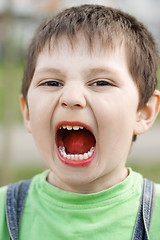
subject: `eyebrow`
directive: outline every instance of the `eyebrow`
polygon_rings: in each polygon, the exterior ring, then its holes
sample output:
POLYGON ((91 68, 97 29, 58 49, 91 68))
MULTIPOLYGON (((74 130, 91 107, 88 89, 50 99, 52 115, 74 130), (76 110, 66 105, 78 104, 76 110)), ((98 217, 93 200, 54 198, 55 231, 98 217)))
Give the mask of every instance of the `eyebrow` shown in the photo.
POLYGON ((96 67, 88 69, 87 68, 86 74, 89 78, 90 77, 100 74, 103 74, 114 75, 112 74, 116 75, 118 74, 116 70, 108 67, 103 66, 105 67, 96 67))
MULTIPOLYGON (((114 74, 114 76, 118 76, 118 72, 116 71, 117 70, 106 66, 102 67, 93 67, 88 69, 82 70, 82 72, 83 76, 84 76, 89 79, 90 78, 95 77, 95 75, 103 74, 107 74, 107 76, 111 76, 111 78, 114 74)), ((54 74, 61 78, 66 78, 66 75, 61 69, 48 67, 43 67, 35 71, 35 75, 36 74, 40 75, 38 74, 49 73, 54 74)))
POLYGON ((64 78, 67 76, 61 71, 61 70, 56 68, 44 67, 45 68, 41 68, 35 71, 35 74, 37 74, 50 73, 55 74, 64 78))

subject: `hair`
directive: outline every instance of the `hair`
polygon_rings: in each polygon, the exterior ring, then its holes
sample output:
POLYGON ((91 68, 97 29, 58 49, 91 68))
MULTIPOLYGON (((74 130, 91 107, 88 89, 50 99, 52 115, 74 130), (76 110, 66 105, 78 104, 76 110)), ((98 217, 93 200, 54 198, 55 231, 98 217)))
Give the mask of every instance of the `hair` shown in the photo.
POLYGON ((119 46, 124 45, 128 67, 133 80, 136 84, 139 92, 139 108, 142 108, 148 101, 157 87, 158 52, 156 44, 152 36, 144 26, 133 17, 119 10, 99 5, 81 5, 83 6, 73 7, 65 10, 39 26, 35 34, 29 47, 28 52, 21 91, 27 103, 27 93, 34 74, 35 69, 38 56, 43 49, 48 44, 49 50, 51 46, 55 47, 61 37, 66 37, 69 41, 72 47, 79 41, 78 34, 81 33, 84 37, 88 45, 90 51, 94 51, 94 45, 99 44, 100 47, 105 50, 113 50, 119 43, 119 46))

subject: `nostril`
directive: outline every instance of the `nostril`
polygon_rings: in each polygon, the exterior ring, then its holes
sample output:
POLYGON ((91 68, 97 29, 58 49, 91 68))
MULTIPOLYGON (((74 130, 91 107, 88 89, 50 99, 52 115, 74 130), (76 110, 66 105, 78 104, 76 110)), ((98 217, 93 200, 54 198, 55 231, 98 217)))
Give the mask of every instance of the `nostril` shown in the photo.
POLYGON ((67 107, 67 104, 65 103, 61 103, 62 107, 67 107))
POLYGON ((81 107, 81 105, 79 104, 75 104, 76 107, 81 107))
POLYGON ((61 105, 63 107, 75 108, 73 107, 81 108, 82 107, 81 104, 76 103, 78 104, 74 104, 66 103, 62 102, 61 105))

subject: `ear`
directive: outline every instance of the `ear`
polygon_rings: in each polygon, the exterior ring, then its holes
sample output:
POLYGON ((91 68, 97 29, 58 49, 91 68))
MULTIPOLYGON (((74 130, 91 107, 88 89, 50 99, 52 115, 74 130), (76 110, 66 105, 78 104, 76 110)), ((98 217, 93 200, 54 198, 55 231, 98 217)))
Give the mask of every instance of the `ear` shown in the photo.
POLYGON ((138 135, 143 133, 147 131, 153 124, 160 110, 160 91, 156 90, 155 90, 154 94, 151 97, 147 103, 143 108, 138 111, 137 115, 137 119, 136 124, 134 130, 134 135, 138 135))
POLYGON ((31 132, 30 119, 29 115, 29 111, 28 106, 22 94, 20 96, 20 101, 21 111, 23 116, 24 122, 25 127, 30 134, 31 132))

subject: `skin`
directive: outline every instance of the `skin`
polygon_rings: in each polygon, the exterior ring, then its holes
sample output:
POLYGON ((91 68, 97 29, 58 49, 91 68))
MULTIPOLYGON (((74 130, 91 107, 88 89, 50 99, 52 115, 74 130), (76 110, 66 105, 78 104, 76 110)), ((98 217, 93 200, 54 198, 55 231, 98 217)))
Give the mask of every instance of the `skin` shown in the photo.
POLYGON ((76 45, 73 50, 64 37, 59 42, 59 46, 49 51, 47 45, 38 56, 35 72, 30 86, 28 92, 28 107, 22 95, 21 97, 21 104, 25 125, 28 131, 32 134, 41 155, 46 164, 50 170, 47 180, 51 184, 67 191, 82 193, 91 193, 101 191, 123 181, 127 177, 128 172, 125 166, 128 154, 131 148, 132 138, 133 134, 140 134, 146 131, 153 123, 159 109, 159 92, 157 92, 149 105, 138 112, 139 96, 138 90, 128 70, 124 48, 123 46, 117 48, 113 51, 100 51, 99 47, 95 46, 94 52, 90 53, 84 40, 82 38, 76 45), (55 141, 56 126, 63 121, 68 121, 72 123, 77 121, 90 127, 96 139, 96 153, 91 163, 87 166, 81 166, 75 167, 64 164, 59 158, 57 154, 57 149, 55 141))

